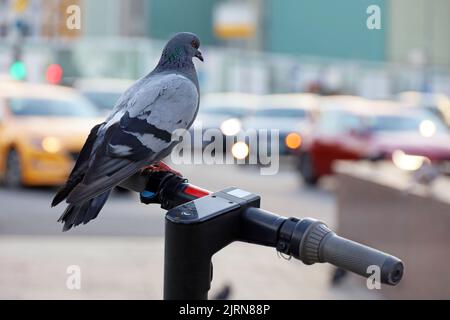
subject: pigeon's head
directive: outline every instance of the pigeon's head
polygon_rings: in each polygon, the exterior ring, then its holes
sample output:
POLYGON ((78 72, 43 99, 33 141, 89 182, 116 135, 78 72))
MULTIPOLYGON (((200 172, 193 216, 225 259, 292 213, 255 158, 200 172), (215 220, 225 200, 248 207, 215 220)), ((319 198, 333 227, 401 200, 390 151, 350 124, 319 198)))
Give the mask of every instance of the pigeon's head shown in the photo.
POLYGON ((172 61, 178 61, 186 59, 190 61, 195 57, 202 61, 203 61, 203 56, 199 50, 200 44, 200 40, 195 34, 187 32, 182 32, 174 35, 168 42, 164 49, 163 53, 163 57, 172 61))

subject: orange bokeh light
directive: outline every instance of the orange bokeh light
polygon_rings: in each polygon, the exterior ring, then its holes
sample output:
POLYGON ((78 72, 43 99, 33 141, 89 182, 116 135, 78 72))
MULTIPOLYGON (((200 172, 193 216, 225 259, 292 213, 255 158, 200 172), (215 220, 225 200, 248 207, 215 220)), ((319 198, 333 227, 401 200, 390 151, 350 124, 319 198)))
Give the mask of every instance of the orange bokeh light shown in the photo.
POLYGON ((302 142, 302 140, 301 136, 297 133, 290 133, 286 136, 285 141, 285 143, 288 148, 292 149, 296 149, 300 147, 302 142))

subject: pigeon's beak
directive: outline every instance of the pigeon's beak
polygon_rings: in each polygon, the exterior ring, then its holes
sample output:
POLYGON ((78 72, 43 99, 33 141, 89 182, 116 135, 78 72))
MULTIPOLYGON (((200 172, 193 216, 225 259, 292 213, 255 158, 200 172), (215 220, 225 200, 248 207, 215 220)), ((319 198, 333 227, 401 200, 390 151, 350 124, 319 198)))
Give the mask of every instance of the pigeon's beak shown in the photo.
POLYGON ((203 63, 204 59, 201 52, 198 50, 197 51, 195 55, 195 57, 196 57, 201 61, 202 61, 203 63))

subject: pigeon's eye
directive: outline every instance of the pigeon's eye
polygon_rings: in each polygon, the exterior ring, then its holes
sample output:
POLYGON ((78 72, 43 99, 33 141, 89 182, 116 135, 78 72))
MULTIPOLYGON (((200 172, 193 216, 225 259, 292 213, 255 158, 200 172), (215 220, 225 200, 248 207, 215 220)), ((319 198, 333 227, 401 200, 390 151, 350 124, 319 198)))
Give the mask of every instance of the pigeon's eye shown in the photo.
POLYGON ((193 40, 191 43, 192 47, 196 49, 198 49, 200 44, 199 43, 197 40, 193 40))

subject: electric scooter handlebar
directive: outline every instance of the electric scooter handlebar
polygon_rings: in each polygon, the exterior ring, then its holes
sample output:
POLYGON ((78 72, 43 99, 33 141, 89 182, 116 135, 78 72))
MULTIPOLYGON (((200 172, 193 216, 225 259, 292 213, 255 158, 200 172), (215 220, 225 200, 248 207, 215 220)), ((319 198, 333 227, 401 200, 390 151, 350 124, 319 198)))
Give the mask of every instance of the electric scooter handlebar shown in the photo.
MULTIPOLYGON (((309 218, 300 219, 292 217, 288 218, 260 209, 254 206, 247 206, 243 205, 240 216, 241 227, 237 239, 257 244, 275 247, 281 253, 292 256, 306 264, 322 263, 326 262, 365 277, 368 277, 378 272, 380 282, 390 285, 395 285, 399 283, 403 274, 403 263, 396 257, 353 241, 344 238, 337 235, 326 226, 323 222, 309 218)), ((147 204, 152 203, 159 203, 163 209, 169 210, 193 200, 204 197, 219 198, 224 195, 228 198, 228 194, 222 191, 213 194, 204 189, 189 184, 186 179, 179 177, 167 172, 147 172, 137 174, 120 184, 121 186, 140 193, 142 202, 147 204)), ((255 196, 259 206, 259 197, 255 196)))

